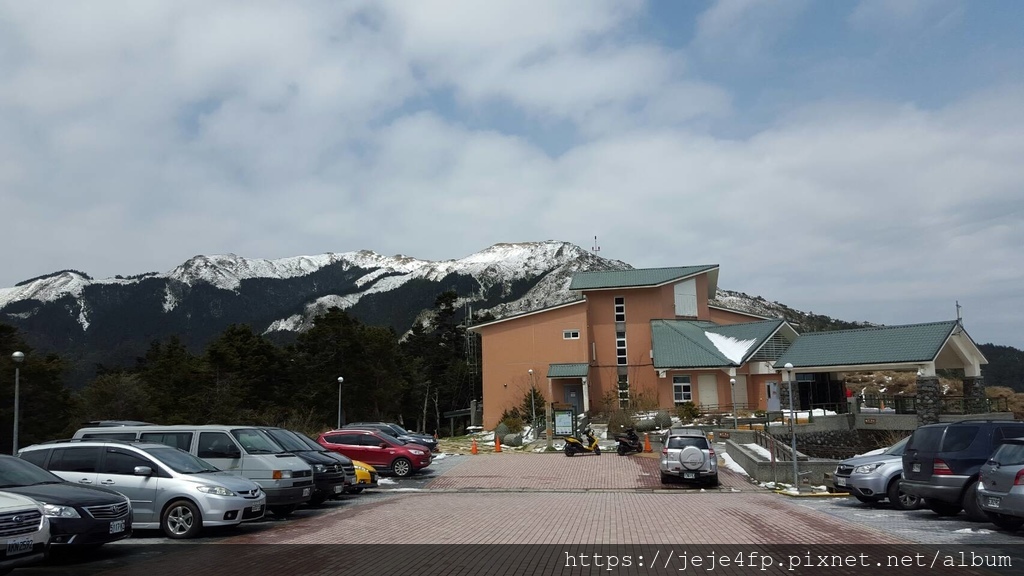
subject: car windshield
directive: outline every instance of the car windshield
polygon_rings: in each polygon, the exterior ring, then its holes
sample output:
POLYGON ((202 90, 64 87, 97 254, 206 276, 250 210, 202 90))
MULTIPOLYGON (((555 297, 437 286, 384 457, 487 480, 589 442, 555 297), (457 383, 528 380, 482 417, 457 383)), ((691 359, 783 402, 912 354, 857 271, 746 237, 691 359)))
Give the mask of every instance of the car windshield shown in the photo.
POLYGON ((315 441, 298 432, 294 432, 295 437, 306 445, 308 450, 314 450, 320 452, 326 451, 326 449, 315 441))
POLYGON ((142 449, 154 458, 176 472, 184 474, 193 474, 220 471, 215 466, 185 451, 170 447, 152 447, 142 449))
POLYGON ((13 457, 4 457, 0 463, 0 488, 18 487, 42 484, 63 483, 63 480, 50 472, 19 458, 13 457))
POLYGON ((402 435, 411 435, 412 433, 405 429, 403 427, 396 424, 390 424, 390 427, 399 434, 402 435))
POLYGON ((248 454, 271 454, 285 452, 283 448, 268 436, 261 431, 256 429, 236 429, 231 432, 248 454))
POLYGON ((304 452, 309 451, 312 449, 303 443, 290 432, 282 429, 265 429, 264 431, 275 441, 286 450, 291 451, 297 451, 304 452))
POLYGON ((910 437, 909 436, 894 444, 887 449, 882 453, 885 455, 889 455, 898 456, 903 454, 910 437))

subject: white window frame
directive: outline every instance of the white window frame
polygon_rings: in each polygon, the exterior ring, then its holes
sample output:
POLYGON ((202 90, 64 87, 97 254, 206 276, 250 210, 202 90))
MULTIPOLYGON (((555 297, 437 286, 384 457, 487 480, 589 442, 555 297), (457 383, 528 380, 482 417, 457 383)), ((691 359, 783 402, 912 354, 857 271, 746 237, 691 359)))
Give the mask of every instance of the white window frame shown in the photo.
POLYGON ((614 320, 617 322, 625 322, 625 306, 624 297, 620 296, 618 297, 614 297, 614 320))
POLYGON ((580 338, 580 334, 579 330, 563 330, 563 339, 568 340, 576 340, 580 338))
POLYGON ((673 377, 673 398, 676 405, 682 404, 686 402, 692 402, 692 388, 691 377, 688 375, 677 375, 673 377))
POLYGON ((618 366, 623 366, 628 365, 627 347, 626 340, 626 334, 623 330, 622 332, 616 332, 616 357, 618 366))

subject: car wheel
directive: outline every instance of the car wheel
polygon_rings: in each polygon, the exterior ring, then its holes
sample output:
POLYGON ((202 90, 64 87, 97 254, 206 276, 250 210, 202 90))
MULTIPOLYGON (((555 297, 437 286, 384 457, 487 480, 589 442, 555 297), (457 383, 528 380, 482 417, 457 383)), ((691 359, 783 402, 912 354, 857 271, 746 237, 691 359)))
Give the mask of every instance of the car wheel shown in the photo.
POLYGON ((397 458, 393 462, 391 467, 395 475, 399 477, 408 477, 412 472, 412 466, 410 461, 404 458, 397 458))
POLYGON ((350 493, 357 494, 361 493, 364 489, 363 487, 354 487, 349 490, 350 493))
POLYGON ((664 484, 669 484, 674 482, 674 477, 663 473, 661 475, 661 483, 664 484))
POLYGON ((566 443, 564 447, 563 451, 567 457, 569 457, 573 456, 575 451, 573 445, 569 443, 566 443))
POLYGON ((898 477, 892 480, 887 490, 887 496, 890 503, 893 508, 899 510, 913 510, 919 508, 921 503, 921 498, 915 495, 909 494, 899 489, 900 478, 898 477))
POLYGON ((971 521, 980 522, 989 522, 988 517, 978 503, 977 498, 978 482, 974 481, 965 489, 963 497, 963 510, 971 521))
POLYGON ((962 510, 962 506, 956 503, 951 503, 939 500, 928 499, 930 500, 926 500, 926 506, 935 513, 941 516, 956 516, 962 510))
POLYGON ((865 496, 857 494, 854 494, 855 498, 859 501, 866 504, 876 504, 879 500, 878 498, 865 496))
POLYGON ((1003 530, 1010 531, 1016 531, 1022 526, 1024 526, 1024 518, 1012 516, 1004 514, 989 512, 985 511, 986 515, 989 521, 993 523, 997 527, 1003 530))
POLYGON ((326 495, 314 495, 309 502, 309 504, 314 506, 318 506, 324 503, 327 499, 326 495))
POLYGON ((296 509, 298 505, 291 504, 293 505, 283 505, 269 506, 268 509, 275 517, 282 518, 286 518, 293 513, 296 509))
POLYGON ((709 477, 707 482, 709 487, 718 487, 719 485, 719 479, 717 473, 716 475, 709 477))
POLYGON ((177 500, 172 502, 164 509, 161 519, 161 528, 167 537, 174 539, 180 539, 191 538, 197 535, 202 526, 201 514, 195 504, 187 500, 177 500))

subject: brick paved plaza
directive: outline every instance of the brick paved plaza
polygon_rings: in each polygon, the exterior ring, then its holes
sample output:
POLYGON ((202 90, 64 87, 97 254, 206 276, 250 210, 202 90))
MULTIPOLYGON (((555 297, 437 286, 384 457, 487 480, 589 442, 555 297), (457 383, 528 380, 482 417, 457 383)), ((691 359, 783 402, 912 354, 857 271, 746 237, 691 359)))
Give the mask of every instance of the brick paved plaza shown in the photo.
POLYGON ((274 529, 228 539, 224 543, 353 544, 365 543, 568 544, 728 543, 739 544, 770 543, 815 544, 838 543, 876 544, 905 542, 869 527, 858 526, 799 505, 799 499, 779 495, 750 484, 745 477, 721 467, 719 488, 662 487, 656 459, 642 456, 588 455, 567 458, 560 454, 501 454, 466 456, 427 485, 427 490, 391 495, 385 500, 347 505, 313 518, 297 519, 277 525, 274 529))

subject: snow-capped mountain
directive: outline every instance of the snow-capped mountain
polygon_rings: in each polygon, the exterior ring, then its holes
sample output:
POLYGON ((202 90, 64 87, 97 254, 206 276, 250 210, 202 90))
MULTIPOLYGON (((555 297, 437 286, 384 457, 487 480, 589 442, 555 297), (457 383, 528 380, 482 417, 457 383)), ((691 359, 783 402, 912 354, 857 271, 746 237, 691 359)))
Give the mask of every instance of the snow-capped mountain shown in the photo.
MULTIPOLYGON (((455 289, 462 312, 487 313, 500 317, 563 303, 579 296, 567 290, 574 272, 632 268, 628 263, 602 258, 571 243, 554 241, 497 244, 458 260, 428 261, 404 255, 384 256, 368 250, 274 259, 246 258, 232 254, 194 257, 168 272, 96 280, 81 271, 67 270, 28 280, 10 288, 0 288, 0 321, 17 327, 32 346, 44 352, 54 352, 80 365, 122 365, 133 362, 151 342, 177 336, 187 346, 198 351, 232 324, 244 324, 273 338, 287 338, 311 326, 314 318, 332 307, 340 307, 365 324, 389 326, 402 335, 418 321, 427 320, 438 294, 455 289)), ((774 302, 720 289, 713 304, 769 317, 784 317, 800 325, 815 318, 774 302)))

